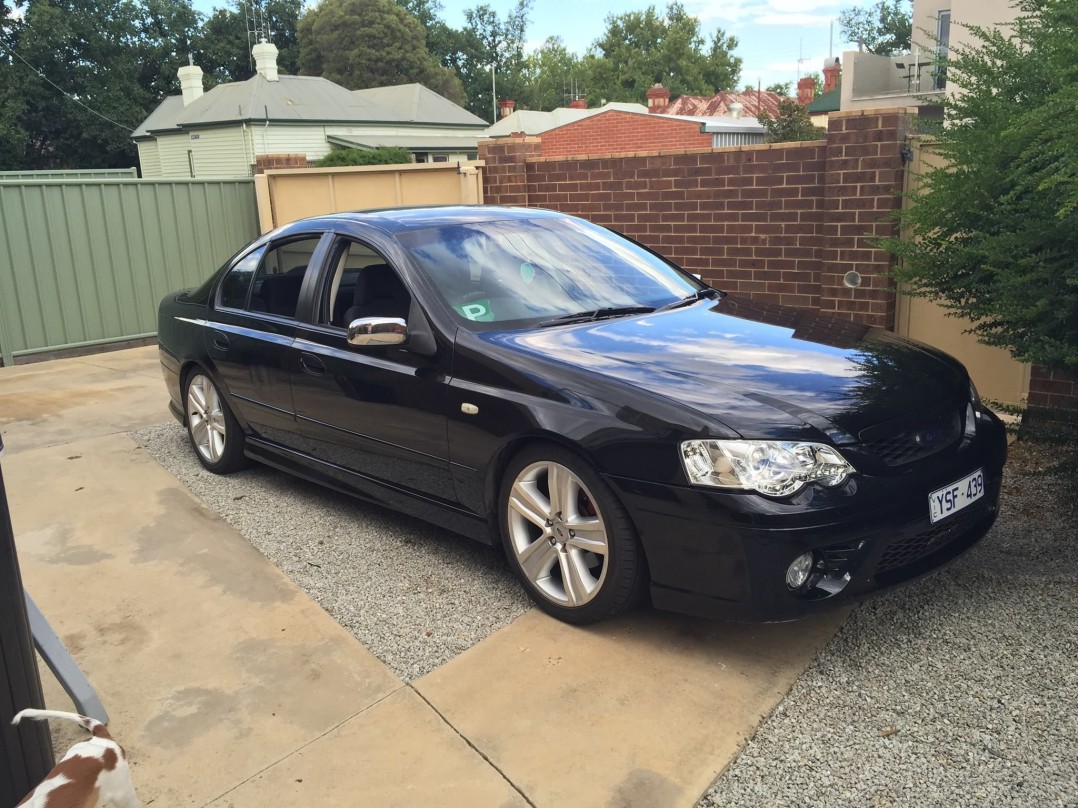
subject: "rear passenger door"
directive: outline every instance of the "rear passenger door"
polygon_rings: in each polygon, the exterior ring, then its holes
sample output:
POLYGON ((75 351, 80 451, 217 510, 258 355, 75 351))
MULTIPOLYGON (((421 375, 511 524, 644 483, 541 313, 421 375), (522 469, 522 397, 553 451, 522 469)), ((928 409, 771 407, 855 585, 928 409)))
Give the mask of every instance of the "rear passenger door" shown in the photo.
POLYGON ((290 378, 299 364, 293 348, 298 317, 305 315, 309 300, 308 287, 314 282, 318 263, 324 254, 323 233, 289 236, 262 246, 240 259, 224 277, 215 300, 215 311, 207 330, 206 349, 239 414, 255 434, 278 443, 291 444, 296 427, 290 378))

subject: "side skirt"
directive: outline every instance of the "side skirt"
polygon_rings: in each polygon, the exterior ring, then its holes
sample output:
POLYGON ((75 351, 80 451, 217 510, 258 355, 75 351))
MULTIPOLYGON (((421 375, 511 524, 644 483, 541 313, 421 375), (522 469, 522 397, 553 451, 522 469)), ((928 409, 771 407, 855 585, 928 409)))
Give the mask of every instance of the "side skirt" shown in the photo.
POLYGON ((245 453, 250 458, 348 495, 410 515, 488 545, 499 545, 485 517, 452 505, 427 498, 371 478, 248 435, 246 440, 245 453))

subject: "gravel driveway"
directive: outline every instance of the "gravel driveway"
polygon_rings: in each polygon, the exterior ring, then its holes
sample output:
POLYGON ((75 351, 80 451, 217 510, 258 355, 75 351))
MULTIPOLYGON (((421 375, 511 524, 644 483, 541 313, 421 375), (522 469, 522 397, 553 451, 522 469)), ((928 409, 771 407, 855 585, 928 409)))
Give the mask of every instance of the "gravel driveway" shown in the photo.
POLYGON ((951 567, 912 586, 860 606, 792 689, 789 695, 700 802, 700 806, 1031 806, 1078 806, 1078 590, 1074 554, 1078 547, 1078 475, 1044 474, 1049 451, 1015 443, 1005 475, 1001 515, 987 539, 951 567))
MULTIPOLYGON (((1049 451, 1016 443, 1005 477, 1001 517, 987 539, 949 568, 917 584, 859 607, 699 805, 710 806, 1078 806, 1078 601, 1073 554, 1078 548, 1078 474, 1045 473, 1049 451)), ((415 679, 452 658, 525 611, 529 604, 498 552, 415 520, 367 505, 260 465, 223 479, 201 469, 179 425, 165 424, 132 434, 136 441, 208 505, 242 533, 355 636, 405 680, 415 679)))

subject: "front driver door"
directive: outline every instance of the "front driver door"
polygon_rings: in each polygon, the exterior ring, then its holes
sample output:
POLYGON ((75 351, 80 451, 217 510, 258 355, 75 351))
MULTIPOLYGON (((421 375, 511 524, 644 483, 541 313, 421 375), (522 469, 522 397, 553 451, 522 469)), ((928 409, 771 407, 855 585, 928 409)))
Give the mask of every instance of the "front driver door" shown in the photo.
POLYGON ((356 240, 339 238, 330 254, 330 261, 312 322, 299 328, 295 345, 300 365, 293 377, 293 394, 303 451, 330 465, 329 472, 375 499, 399 506, 400 501, 392 488, 446 502, 455 499, 448 469, 448 448, 446 416, 448 353, 443 351, 435 357, 419 356, 406 345, 358 348, 346 343, 346 325, 353 319, 366 316, 408 317, 412 296, 399 275, 380 252, 356 240))

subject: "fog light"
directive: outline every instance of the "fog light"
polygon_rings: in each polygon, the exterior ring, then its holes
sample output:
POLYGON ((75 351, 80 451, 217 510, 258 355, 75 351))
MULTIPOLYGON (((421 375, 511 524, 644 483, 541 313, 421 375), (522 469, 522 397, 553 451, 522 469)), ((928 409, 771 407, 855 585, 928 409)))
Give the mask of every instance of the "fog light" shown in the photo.
POLYGON ((802 588, 807 581, 812 571, 814 562, 814 554, 810 551, 801 555, 794 560, 789 567, 786 574, 786 582, 788 587, 792 590, 797 590, 802 588))

